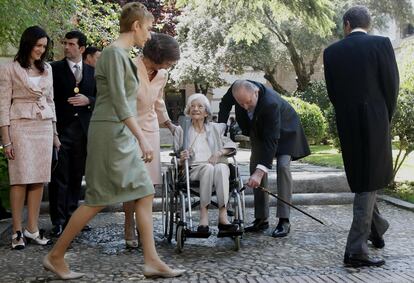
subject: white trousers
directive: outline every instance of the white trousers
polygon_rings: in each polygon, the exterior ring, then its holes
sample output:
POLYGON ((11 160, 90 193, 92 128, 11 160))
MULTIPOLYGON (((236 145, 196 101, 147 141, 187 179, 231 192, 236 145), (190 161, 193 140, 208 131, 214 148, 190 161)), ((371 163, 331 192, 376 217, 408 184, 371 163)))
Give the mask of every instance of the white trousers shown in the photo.
POLYGON ((217 199, 219 208, 226 206, 228 202, 229 196, 229 180, 230 172, 229 168, 227 164, 219 163, 215 165, 209 163, 205 163, 207 164, 193 165, 190 171, 190 180, 198 180, 200 183, 200 206, 205 207, 210 204, 213 188, 213 186, 216 191, 217 199))

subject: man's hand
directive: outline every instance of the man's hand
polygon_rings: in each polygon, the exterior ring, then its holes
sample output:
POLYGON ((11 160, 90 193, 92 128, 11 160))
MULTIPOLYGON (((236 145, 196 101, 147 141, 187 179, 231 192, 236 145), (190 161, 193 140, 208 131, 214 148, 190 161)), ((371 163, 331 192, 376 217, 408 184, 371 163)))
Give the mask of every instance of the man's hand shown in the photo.
POLYGON ((250 177, 246 185, 251 188, 255 188, 259 187, 262 179, 265 173, 265 172, 259 169, 256 169, 255 171, 250 177))
POLYGON ((67 100, 71 105, 76 106, 86 106, 90 104, 89 98, 86 96, 82 94, 78 93, 73 97, 71 97, 67 100))

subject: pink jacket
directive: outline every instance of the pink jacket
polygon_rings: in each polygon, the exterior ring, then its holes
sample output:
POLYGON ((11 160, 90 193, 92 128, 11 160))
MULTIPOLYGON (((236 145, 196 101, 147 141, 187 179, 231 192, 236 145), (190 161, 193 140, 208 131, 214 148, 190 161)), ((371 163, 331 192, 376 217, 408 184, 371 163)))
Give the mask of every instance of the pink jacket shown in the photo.
POLYGON ((138 123, 142 129, 151 132, 159 131, 159 125, 170 119, 168 115, 163 97, 164 97, 164 88, 168 79, 168 72, 161 68, 151 82, 149 80, 146 68, 140 57, 137 60, 137 68, 139 80, 139 85, 137 101, 137 113, 138 111, 137 119, 138 123))
POLYGON ((45 70, 37 86, 32 84, 26 71, 17 61, 0 65, 0 127, 10 125, 10 120, 23 119, 51 119, 56 122, 55 106, 53 100, 53 86, 52 69, 50 65, 46 63, 45 70))

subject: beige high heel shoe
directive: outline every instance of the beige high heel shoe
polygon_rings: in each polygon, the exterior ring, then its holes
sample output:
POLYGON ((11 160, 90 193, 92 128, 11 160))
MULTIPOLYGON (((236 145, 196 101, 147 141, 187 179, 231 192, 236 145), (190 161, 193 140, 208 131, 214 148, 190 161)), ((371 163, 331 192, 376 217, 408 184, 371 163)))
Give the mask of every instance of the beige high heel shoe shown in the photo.
POLYGON ((169 278, 181 276, 182 274, 186 272, 186 270, 178 269, 171 269, 171 271, 161 271, 157 270, 154 268, 144 264, 143 269, 143 275, 148 278, 155 278, 159 277, 164 278, 169 278))
POLYGON ((50 262, 48 258, 48 255, 46 255, 43 259, 43 266, 45 269, 46 270, 50 271, 55 274, 58 278, 64 280, 77 279, 82 277, 86 274, 70 271, 67 273, 58 272, 55 268, 50 262))

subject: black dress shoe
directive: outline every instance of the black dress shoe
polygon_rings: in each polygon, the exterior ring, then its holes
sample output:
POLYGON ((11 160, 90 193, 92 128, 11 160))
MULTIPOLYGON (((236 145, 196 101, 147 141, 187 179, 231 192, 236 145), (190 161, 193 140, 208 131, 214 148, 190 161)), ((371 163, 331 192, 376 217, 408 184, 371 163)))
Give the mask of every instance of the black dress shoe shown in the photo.
POLYGON ((197 228, 197 232, 202 233, 209 233, 209 226, 203 225, 199 225, 197 228))
POLYGON ((371 241, 373 246, 378 249, 382 249, 385 245, 385 241, 384 241, 383 237, 375 236, 371 234, 368 239, 370 241, 371 241))
POLYGON ((85 225, 82 230, 82 232, 86 232, 91 231, 92 227, 91 229, 91 226, 87 225, 85 225))
POLYGON ((385 260, 378 258, 372 258, 367 255, 361 254, 363 255, 350 255, 346 253, 344 256, 344 262, 345 266, 350 267, 361 267, 368 266, 366 267, 374 266, 378 267, 383 265, 385 264, 385 260))
POLYGON ((279 222, 279 223, 275 229, 272 234, 272 237, 278 238, 282 237, 286 237, 289 234, 291 225, 290 226, 290 222, 286 221, 282 221, 284 222, 279 222))
POLYGON ((51 231, 50 234, 51 237, 58 237, 62 234, 64 229, 63 225, 56 225, 54 226, 53 227, 51 231))
POLYGON ((256 232, 263 231, 269 228, 269 224, 267 220, 265 219, 255 219, 251 226, 245 228, 244 231, 247 232, 256 232))
POLYGON ((219 232, 236 232, 238 230, 239 226, 236 224, 223 224, 219 223, 218 226, 219 232))

